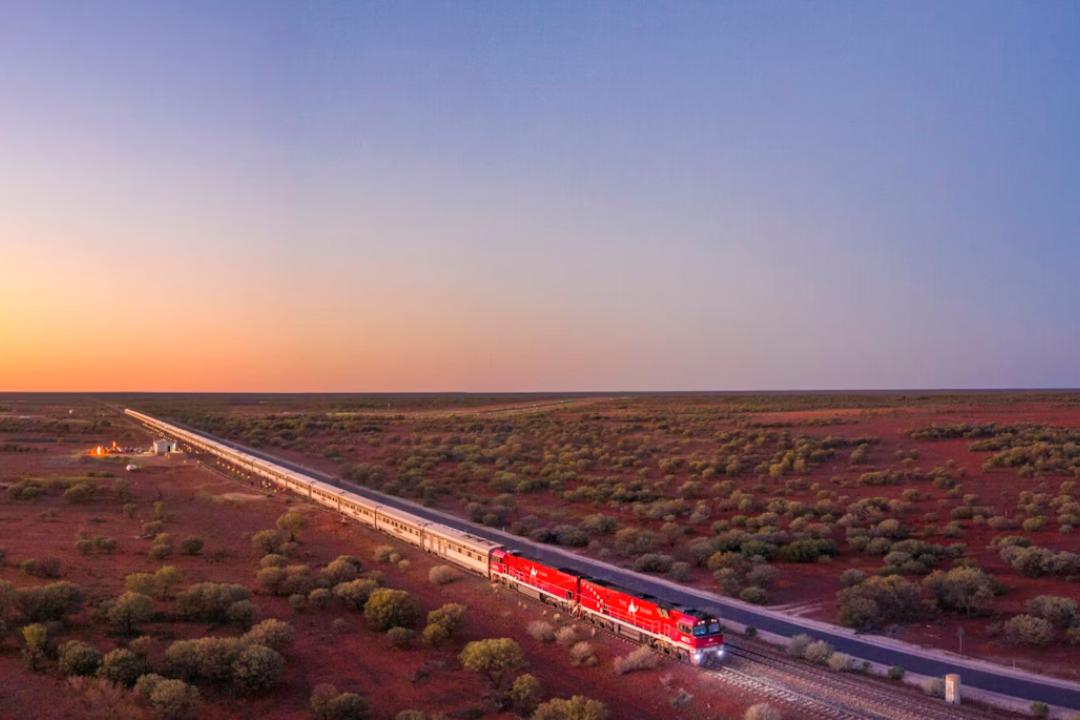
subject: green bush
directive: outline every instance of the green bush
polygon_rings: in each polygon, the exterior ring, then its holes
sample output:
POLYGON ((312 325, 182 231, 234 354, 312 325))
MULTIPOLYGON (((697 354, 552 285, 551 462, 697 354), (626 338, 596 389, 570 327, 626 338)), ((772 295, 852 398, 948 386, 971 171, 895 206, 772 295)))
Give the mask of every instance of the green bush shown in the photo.
POLYGON ((140 677, 136 684, 136 693, 152 711, 157 720, 192 720, 200 716, 201 704, 201 697, 198 689, 180 680, 172 680, 151 674, 140 677))
POLYGON ((416 637, 416 631, 402 627, 392 627, 387 633, 387 637, 392 647, 400 649, 406 649, 411 648, 416 637))
POLYGON ((519 644, 513 640, 505 638, 469 642, 465 647, 460 656, 462 664, 466 669, 487 678, 496 689, 504 688, 511 678, 527 667, 527 661, 519 644))
POLYGON ((574 696, 569 700, 555 698, 538 706, 531 717, 534 720, 606 720, 609 716, 607 709, 601 701, 580 696, 574 696))
POLYGON ((204 541, 202 538, 195 536, 190 536, 181 541, 181 552, 186 555, 197 556, 204 546, 204 541))
POLYGON ((373 592, 379 589, 379 585, 375 581, 368 579, 359 579, 353 581, 339 584, 333 588, 333 594, 343 602, 347 608, 358 611, 362 610, 373 592))
POLYGON ((153 600, 146 595, 134 592, 124 592, 112 605, 107 612, 107 618, 109 622, 121 628, 125 634, 131 634, 135 626, 141 623, 149 621, 153 615, 154 609, 153 600))
POLYGON ((18 588, 15 592, 14 600, 15 604, 29 622, 63 621, 70 615, 77 613, 81 607, 85 597, 81 589, 70 582, 62 581, 42 587, 30 587, 18 588))
POLYGON ((81 641, 73 640, 61 646, 59 650, 59 670, 63 676, 86 676, 93 675, 98 669, 102 662, 102 654, 94 647, 81 641))
POLYGON ((281 653, 292 647, 296 639, 296 632, 290 624, 277 619, 267 619, 254 626, 240 638, 242 642, 259 644, 281 653))
POLYGON ((310 701, 313 716, 315 720, 367 720, 369 713, 368 705, 365 699, 358 695, 350 693, 338 693, 336 687, 328 683, 324 683, 316 686, 310 701))
POLYGON ((144 673, 145 665, 143 658, 130 650, 118 648, 106 654, 102 660, 101 664, 97 671, 97 676, 112 683, 125 687, 132 687, 140 676, 144 673))
POLYGON ((387 589, 386 588, 373 591, 364 606, 364 616, 367 623, 375 629, 385 631, 396 626, 411 628, 415 627, 420 618, 421 608, 418 600, 407 591, 387 589))
POLYGON ((222 583, 205 582, 192 585, 178 595, 174 604, 175 612, 182 617, 209 622, 222 623, 229 622, 228 614, 234 603, 250 600, 250 591, 242 585, 222 583))
POLYGON ((890 667, 887 673, 889 680, 900 681, 904 678, 905 674, 905 669, 901 666, 896 666, 890 667))
POLYGON ((238 693, 244 695, 258 694, 269 691, 279 682, 285 666, 285 659, 277 652, 261 645, 253 644, 243 648, 231 665, 233 686, 238 693))
POLYGON ((431 583, 438 585, 444 585, 453 582, 459 578, 458 572, 454 569, 445 565, 440 565, 431 568, 429 572, 429 579, 431 583))

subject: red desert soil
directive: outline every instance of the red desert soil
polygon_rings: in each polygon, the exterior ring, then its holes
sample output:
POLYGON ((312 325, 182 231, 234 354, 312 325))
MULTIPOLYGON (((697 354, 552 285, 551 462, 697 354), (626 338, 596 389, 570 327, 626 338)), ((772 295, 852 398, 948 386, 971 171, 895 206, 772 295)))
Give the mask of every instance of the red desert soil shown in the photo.
MULTIPOLYGON (((850 502, 867 497, 900 498, 903 491, 916 486, 924 495, 902 519, 918 539, 927 524, 932 524, 939 532, 926 540, 943 544, 965 543, 970 556, 988 573, 1008 584, 1012 590, 993 603, 991 616, 973 620, 954 615, 940 616, 932 626, 917 625, 897 629, 901 638, 922 645, 955 651, 957 628, 965 628, 964 654, 1076 680, 1080 679, 1080 648, 1059 643, 1048 649, 1006 645, 988 629, 1025 609, 1025 601, 1042 594, 1078 597, 1077 583, 1060 577, 1023 578, 1003 563, 991 542, 996 536, 1022 534, 1039 546, 1080 553, 1080 534, 1062 535, 1053 520, 1041 531, 996 530, 963 519, 963 537, 945 538, 939 533, 961 501, 927 482, 895 486, 859 486, 855 481, 863 472, 904 468, 895 455, 899 450, 920 452, 914 466, 925 471, 953 462, 961 492, 978 494, 978 504, 993 506, 997 513, 1013 516, 1021 491, 1054 493, 1071 476, 1056 474, 1024 479, 1014 469, 1000 468, 988 473, 981 466, 990 453, 968 451, 966 440, 913 440, 902 433, 931 424, 988 423, 1010 424, 1027 423, 1080 428, 1080 405, 1034 400, 982 405, 925 404, 915 407, 743 413, 716 421, 711 430, 718 432, 772 425, 795 436, 878 437, 881 442, 871 448, 869 464, 849 465, 850 448, 837 452, 835 458, 796 476, 850 502), (839 419, 837 424, 811 425, 810 420, 839 419), (940 519, 927 523, 924 514, 936 511, 940 519), (833 478, 844 478, 845 484, 834 483, 833 478)), ((775 563, 782 569, 781 580, 770 593, 769 603, 812 618, 835 622, 837 577, 850 566, 872 573, 883 566, 883 559, 851 552, 838 529, 836 536, 842 553, 829 564, 775 563)), ((333 474, 359 462, 381 465, 393 445, 373 445, 365 436, 330 433, 303 437, 300 449, 265 448, 272 453, 333 474), (345 455, 339 460, 326 459, 321 452, 333 444, 345 455)), ((546 493, 517 495, 517 510, 506 519, 506 525, 530 513, 560 523, 600 511, 620 518, 620 525, 658 530, 663 522, 637 519, 627 509, 597 508, 583 502, 570 503, 546 493)), ((381 437, 430 437, 444 433, 407 415, 387 415, 381 437)), ((752 472, 735 476, 737 487, 765 498, 779 496, 785 480, 764 479, 765 492, 750 490, 758 481, 752 472)), ((710 434, 700 433, 682 443, 678 455, 711 454, 717 446, 710 434)), ((598 403, 587 411, 603 414, 602 425, 613 425, 616 418, 640 412, 635 406, 622 410, 598 403)), ((697 409, 690 397, 684 406, 665 407, 664 411, 673 427, 681 416, 692 417, 697 409)), ((713 592, 718 591, 711 573, 700 568, 691 573, 691 582, 713 592)), ((438 508, 463 516, 463 505, 450 495, 438 498, 438 508)), ((579 410, 547 412, 549 418, 571 424, 582 418, 579 410)), ((677 555, 693 537, 711 536, 707 523, 673 548, 661 550, 677 555)), ((497 494, 482 482, 468 485, 465 491, 480 498, 497 494)), ((686 467, 673 471, 672 490, 689 479, 690 471, 686 467)), ((433 480, 451 477, 448 463, 429 470, 433 480)), ((630 561, 602 550, 597 556, 625 566, 630 561)), ((713 510, 710 521, 745 513, 713 510)), ((807 502, 811 493, 805 491, 788 497, 807 502)), ((619 471, 597 471, 595 475, 620 476, 619 471)), ((245 411, 227 408, 228 415, 244 415, 245 411)), ((653 471, 649 479, 659 479, 664 473, 653 471)), ((636 470, 627 470, 621 476, 631 478, 636 470)), ((274 413, 274 407, 263 407, 263 414, 274 413)))
MULTIPOLYGON (((447 586, 434 586, 427 580, 428 570, 438 563, 433 557, 341 519, 319 507, 282 494, 266 494, 203 469, 193 461, 151 461, 139 472, 127 474, 117 465, 71 456, 76 445, 49 445, 49 453, 0 454, 0 546, 8 551, 0 577, 19 586, 52 582, 22 575, 16 566, 24 558, 54 556, 62 559, 62 579, 81 585, 90 598, 73 623, 50 638, 57 643, 76 638, 88 640, 105 652, 127 641, 87 619, 92 605, 123 592, 124 577, 131 572, 152 572, 163 564, 148 557, 149 540, 139 537, 141 524, 151 518, 153 501, 165 501, 170 517, 165 529, 177 539, 199 534, 207 543, 200 556, 174 555, 165 561, 183 572, 182 586, 201 581, 237 582, 253 588, 255 561, 248 538, 257 531, 274 527, 274 520, 288 509, 301 511, 310 519, 302 538, 302 562, 317 568, 344 553, 361 558, 365 569, 384 571, 388 586, 416 593, 426 612, 449 602, 463 603, 469 607, 467 629, 444 649, 434 650, 421 643, 412 651, 392 650, 383 635, 365 629, 362 615, 336 607, 297 614, 283 597, 254 596, 263 617, 277 617, 295 625, 299 641, 286 654, 288 664, 282 683, 268 697, 240 700, 214 689, 204 689, 204 718, 309 718, 308 701, 315 684, 332 681, 340 690, 363 694, 371 704, 373 719, 391 718, 403 708, 449 713, 479 704, 487 688, 473 675, 461 669, 457 656, 466 641, 494 637, 514 637, 527 652, 531 672, 541 680, 545 698, 585 695, 605 701, 614 718, 685 718, 690 720, 740 715, 745 707, 761 700, 734 692, 707 673, 665 661, 660 668, 640 675, 616 676, 612 660, 634 647, 604 634, 592 638, 600 663, 594 667, 571 668, 566 647, 536 642, 525 630, 529 622, 544 617, 545 607, 522 599, 471 574, 447 586), (129 482, 140 506, 136 519, 128 519, 112 494, 85 505, 70 504, 56 491, 31 503, 10 500, 5 488, 22 477, 73 477, 108 468, 129 482), (114 555, 76 555, 72 544, 79 531, 116 538, 120 544, 114 555), (391 544, 412 564, 407 570, 372 561, 374 547, 391 544), (343 616, 351 627, 345 635, 330 632, 331 620, 343 616), (694 697, 683 708, 674 708, 670 702, 682 689, 694 697), (432 670, 426 679, 413 683, 413 672, 425 666, 432 670), (57 509, 54 518, 39 517, 48 507, 57 509)), ((13 636, 0 644, 0 718, 82 718, 88 713, 80 698, 56 675, 30 675, 23 670, 13 636)), ((160 671, 164 651, 171 640, 237 632, 190 623, 144 626, 142 630, 160 640, 150 655, 151 665, 160 671)), ((113 479, 90 479, 108 488, 113 479)), ((85 449, 101 441, 87 438, 85 449)))

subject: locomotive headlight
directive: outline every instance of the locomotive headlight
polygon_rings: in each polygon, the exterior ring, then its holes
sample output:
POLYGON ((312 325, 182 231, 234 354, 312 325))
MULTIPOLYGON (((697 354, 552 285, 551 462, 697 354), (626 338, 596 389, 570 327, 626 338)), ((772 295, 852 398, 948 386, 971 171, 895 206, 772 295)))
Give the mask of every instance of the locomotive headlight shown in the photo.
POLYGON ((699 650, 700 651, 695 651, 694 655, 694 659, 696 663, 700 663, 700 660, 701 662, 703 656, 703 652, 699 650))
POLYGON ((721 658, 725 656, 725 650, 723 646, 717 648, 716 652, 718 658, 721 658))

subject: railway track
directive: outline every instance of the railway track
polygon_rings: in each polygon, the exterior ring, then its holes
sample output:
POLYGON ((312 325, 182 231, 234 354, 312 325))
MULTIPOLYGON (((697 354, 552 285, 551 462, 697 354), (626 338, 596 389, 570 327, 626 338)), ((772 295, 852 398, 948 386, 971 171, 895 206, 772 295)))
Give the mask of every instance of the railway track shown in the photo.
POLYGON ((842 673, 805 664, 783 654, 727 642, 728 665, 716 671, 734 683, 752 690, 754 685, 762 685, 762 692, 781 699, 816 717, 844 720, 864 718, 868 720, 983 720, 1000 715, 958 705, 945 704, 942 700, 921 696, 904 687, 889 687, 884 681, 842 673), (753 666, 752 674, 741 667, 744 663, 753 666))

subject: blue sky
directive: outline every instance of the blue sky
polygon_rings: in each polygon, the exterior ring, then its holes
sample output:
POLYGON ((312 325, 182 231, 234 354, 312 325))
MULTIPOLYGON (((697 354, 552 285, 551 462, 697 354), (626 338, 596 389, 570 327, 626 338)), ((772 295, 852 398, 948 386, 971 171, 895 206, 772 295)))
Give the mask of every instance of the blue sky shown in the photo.
POLYGON ((0 120, 0 194, 10 209, 0 220, 10 277, 0 294, 0 330, 13 350, 0 364, 0 389, 513 390, 1057 387, 1080 385, 1078 190, 1080 186, 1080 7, 1071 2, 859 3, 272 3, 12 2, 0 9, 0 120), (84 332, 79 315, 126 314, 140 328, 155 315, 186 318, 207 341, 194 346, 172 335, 137 335, 144 357, 130 360, 107 339, 84 332), (112 259, 147 253, 169 257, 166 272, 135 268, 120 272, 138 303, 92 289, 119 271, 112 259), (81 363, 45 362, 66 341, 83 349, 81 363), (64 293, 78 294, 81 313, 72 313, 64 293))

